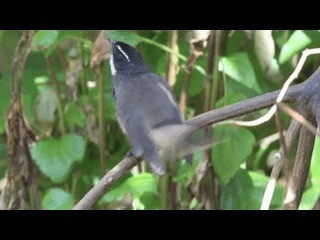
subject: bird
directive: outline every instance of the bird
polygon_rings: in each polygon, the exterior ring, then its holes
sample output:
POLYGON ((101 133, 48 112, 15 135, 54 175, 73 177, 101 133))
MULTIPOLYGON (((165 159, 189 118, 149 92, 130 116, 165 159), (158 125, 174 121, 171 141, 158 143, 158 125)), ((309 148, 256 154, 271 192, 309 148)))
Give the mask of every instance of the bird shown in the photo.
POLYGON ((154 173, 160 176, 165 173, 165 167, 159 156, 158 150, 164 149, 166 153, 176 153, 180 151, 186 155, 186 159, 190 163, 192 159, 190 152, 182 150, 190 150, 194 144, 192 140, 192 135, 195 130, 193 127, 186 125, 179 110, 175 96, 166 80, 153 72, 146 64, 140 53, 133 47, 123 42, 108 39, 112 47, 112 53, 110 59, 110 66, 112 78, 112 94, 118 122, 123 132, 127 137, 128 141, 132 148, 132 153, 134 157, 141 157, 146 160, 154 173))

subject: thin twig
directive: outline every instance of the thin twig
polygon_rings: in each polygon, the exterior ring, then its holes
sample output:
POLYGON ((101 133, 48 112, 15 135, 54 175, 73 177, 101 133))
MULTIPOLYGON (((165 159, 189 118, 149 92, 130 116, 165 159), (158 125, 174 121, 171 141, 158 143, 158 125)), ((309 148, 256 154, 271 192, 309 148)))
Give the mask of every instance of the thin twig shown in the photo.
POLYGON ((288 182, 290 175, 289 157, 289 155, 285 139, 283 135, 283 133, 282 122, 281 122, 279 110, 277 108, 277 110, 275 114, 275 119, 277 130, 279 134, 280 145, 283 153, 281 156, 282 157, 284 162, 285 174, 286 182, 288 182))
POLYGON ((284 111, 294 119, 300 123, 303 126, 311 133, 316 136, 320 137, 320 133, 318 132, 316 127, 315 127, 302 115, 285 104, 281 103, 276 104, 284 111))
MULTIPOLYGON (((301 71, 306 59, 309 55, 320 54, 320 48, 316 48, 314 49, 308 49, 304 51, 303 52, 301 57, 295 69, 288 79, 287 79, 282 88, 276 100, 276 103, 280 103, 283 99, 287 90, 292 83, 298 76, 301 71)), ((252 126, 256 126, 261 124, 270 120, 275 113, 277 108, 276 104, 272 106, 272 107, 266 114, 258 119, 251 121, 235 121, 233 122, 237 125, 244 126, 248 126, 248 127, 252 126)))
POLYGON ((173 52, 169 52, 168 57, 168 62, 166 74, 166 78, 171 88, 172 87, 173 87, 175 83, 176 79, 177 72, 179 60, 178 56, 179 52, 178 45, 178 31, 176 30, 168 30, 168 36, 169 34, 168 41, 168 47, 173 50, 173 52))
POLYGON ((105 175, 106 168, 105 153, 105 137, 104 132, 105 134, 104 123, 104 112, 105 112, 104 108, 104 104, 105 98, 104 100, 105 80, 105 73, 104 62, 102 62, 99 68, 100 70, 98 76, 97 75, 99 86, 99 134, 99 142, 100 162, 100 173, 101 177, 105 175))
POLYGON ((22 75, 24 71, 25 67, 26 60, 31 50, 31 44, 33 37, 35 33, 35 30, 27 30, 23 32, 22 36, 16 48, 15 53, 13 57, 11 75, 11 90, 12 100, 14 100, 17 98, 21 98, 22 90, 22 80, 23 76, 22 75))
POLYGON ((180 102, 180 111, 184 119, 184 117, 186 112, 185 112, 187 104, 187 94, 193 70, 198 59, 203 53, 204 44, 203 43, 206 39, 198 41, 200 42, 196 42, 192 41, 195 39, 190 39, 189 42, 190 49, 190 53, 186 64, 185 71, 185 76, 183 82, 183 86, 181 92, 180 99, 179 104, 180 102))
POLYGON ((44 53, 44 58, 45 58, 48 69, 49 75, 52 82, 54 86, 56 95, 57 102, 57 106, 59 118, 59 124, 62 135, 64 135, 66 134, 66 130, 63 113, 63 106, 61 96, 61 92, 60 85, 57 78, 56 73, 54 70, 53 64, 51 60, 50 56, 46 56, 44 53))
MULTIPOLYGON (((275 161, 269 179, 269 181, 266 187, 263 197, 261 205, 260 210, 268 210, 270 206, 271 202, 274 192, 276 184, 276 182, 280 174, 283 165, 284 159, 282 158, 283 154, 283 152, 282 148, 280 148, 279 153, 275 154, 275 161)), ((286 134, 285 138, 285 142, 287 147, 288 152, 292 144, 293 140, 298 133, 301 125, 297 121, 293 120, 292 120, 286 134)))

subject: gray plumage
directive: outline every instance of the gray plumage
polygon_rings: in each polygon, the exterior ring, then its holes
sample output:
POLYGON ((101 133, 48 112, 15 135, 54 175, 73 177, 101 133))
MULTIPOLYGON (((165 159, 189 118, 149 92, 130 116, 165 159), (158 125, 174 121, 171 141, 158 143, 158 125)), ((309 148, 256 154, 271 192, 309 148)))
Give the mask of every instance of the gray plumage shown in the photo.
MULTIPOLYGON (((188 146, 188 140, 194 130, 190 127, 185 125, 177 105, 174 94, 165 80, 152 72, 145 64, 141 56, 133 47, 121 42, 110 41, 112 45, 112 55, 110 60, 110 64, 112 72, 112 79, 113 95, 118 121, 123 131, 127 135, 129 143, 132 147, 133 153, 136 157, 143 157, 149 164, 151 168, 156 174, 160 175, 164 174, 165 168, 158 155, 158 150, 162 148, 178 151, 180 148, 188 146)), ((191 160, 189 155, 188 160, 191 160)))

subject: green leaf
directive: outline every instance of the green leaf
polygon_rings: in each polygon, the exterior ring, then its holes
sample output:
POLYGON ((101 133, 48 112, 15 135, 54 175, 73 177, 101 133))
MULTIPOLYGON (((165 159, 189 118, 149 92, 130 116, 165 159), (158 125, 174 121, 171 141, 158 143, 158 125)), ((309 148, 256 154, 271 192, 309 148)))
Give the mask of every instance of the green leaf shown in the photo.
POLYGON ((259 87, 254 70, 254 68, 250 60, 248 53, 244 52, 237 52, 227 57, 223 57, 220 61, 219 64, 222 68, 225 75, 229 76, 233 81, 227 84, 226 89, 225 95, 230 95, 229 91, 232 91, 232 87, 235 82, 250 90, 255 92, 256 94, 261 93, 260 85, 259 87))
POLYGON ((159 208, 160 204, 157 194, 157 179, 153 174, 149 173, 142 173, 135 176, 130 177, 124 182, 119 186, 103 196, 104 201, 109 202, 116 200, 121 200, 126 193, 131 193, 134 199, 133 204, 133 208, 138 210, 139 209, 155 209, 159 208))
POLYGON ((220 141, 222 141, 222 143, 213 146, 212 150, 212 154, 213 164, 215 171, 219 178, 222 184, 226 185, 239 169, 241 164, 245 162, 247 157, 251 153, 253 149, 253 145, 255 141, 254 135, 248 130, 242 127, 237 127, 225 125, 221 125, 214 128, 214 137, 220 141))
POLYGON ((37 31, 33 38, 32 43, 32 47, 37 48, 41 47, 42 48, 46 48, 53 44, 57 38, 59 34, 60 33, 56 30, 41 30, 37 31))
POLYGON ((235 52, 236 52, 240 51, 241 47, 242 46, 244 45, 247 38, 245 32, 242 30, 234 30, 230 36, 229 37, 227 42, 226 40, 227 47, 226 45, 227 50, 227 54, 225 55, 229 55, 235 52))
POLYGON ((50 188, 45 195, 42 200, 43 209, 46 210, 71 210, 75 202, 73 196, 67 192, 59 188, 50 188))
POLYGON ((320 160, 319 162, 320 156, 320 141, 319 137, 316 137, 314 145, 314 147, 311 162, 310 170, 311 174, 311 182, 314 183, 320 182, 320 160))
POLYGON ((286 42, 287 42, 290 35, 291 30, 274 30, 273 33, 274 40, 279 49, 281 49, 286 42))
POLYGON ((53 182, 58 183, 65 181, 69 173, 70 173, 72 164, 76 162, 82 161, 84 155, 85 147, 85 143, 84 139, 80 136, 75 134, 68 134, 59 139, 50 138, 39 141, 31 150, 32 156, 36 163, 44 174, 50 178, 53 182))
MULTIPOLYGON (((202 91, 204 87, 205 79, 201 73, 197 71, 193 71, 192 75, 188 90, 188 96, 191 97, 195 97, 199 95, 202 91)), ((197 60, 197 64, 200 66, 204 66, 205 64, 206 63, 202 60, 207 60, 204 58, 197 60)))
POLYGON ((220 206, 222 210, 236 210, 253 209, 257 209, 257 206, 252 206, 251 195, 252 190, 253 192, 253 184, 246 170, 240 169, 237 174, 229 183, 226 187, 222 187, 221 190, 220 206))
POLYGON ((136 46, 138 43, 142 41, 142 37, 133 32, 124 30, 108 30, 106 33, 106 37, 113 40, 118 41, 124 42, 132 46, 136 46))
POLYGON ((197 206, 199 202, 196 198, 193 198, 189 205, 189 210, 195 209, 197 206))
POLYGON ((4 133, 5 129, 5 125, 6 113, 10 104, 11 100, 10 87, 10 79, 9 74, 5 74, 7 75, 0 76, 1 95, 0 106, 0 134, 4 133))
MULTIPOLYGON (((220 201, 221 205, 221 209, 228 210, 255 210, 260 209, 261 204, 265 188, 268 182, 268 177, 265 176, 259 173, 247 171, 247 170, 240 169, 232 180, 226 186, 221 188, 221 199, 220 201)), ((277 184, 275 190, 273 198, 271 205, 271 209, 277 209, 281 207, 282 201, 282 197, 284 192, 284 188, 277 184)))
POLYGON ((130 177, 126 182, 128 188, 133 195, 133 196, 138 198, 142 196, 145 192, 148 192, 157 193, 157 180, 155 176, 153 174, 149 173, 141 173, 141 174, 134 176, 130 177))
POLYGON ((68 128, 72 128, 71 129, 76 126, 81 128, 85 126, 87 122, 87 118, 85 114, 83 113, 81 109, 72 102, 68 104, 65 109, 64 116, 65 122, 68 128))
POLYGON ((304 49, 309 45, 314 42, 316 42, 320 40, 320 34, 318 31, 312 30, 296 30, 290 37, 281 50, 279 57, 279 63, 282 64, 286 62, 297 53, 304 49))
POLYGON ((312 186, 304 192, 301 202, 298 209, 309 210, 313 209, 315 205, 318 201, 320 196, 320 160, 319 162, 320 156, 320 142, 319 138, 316 138, 315 140, 313 152, 311 162, 310 168, 311 178, 311 184, 312 186))

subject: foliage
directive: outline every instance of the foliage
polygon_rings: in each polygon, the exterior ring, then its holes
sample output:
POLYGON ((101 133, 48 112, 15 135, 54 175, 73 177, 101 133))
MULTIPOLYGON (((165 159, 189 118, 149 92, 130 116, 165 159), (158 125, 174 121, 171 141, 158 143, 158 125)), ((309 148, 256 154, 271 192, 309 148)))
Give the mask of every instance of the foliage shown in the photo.
MULTIPOLYGON (((40 170, 39 188, 43 209, 70 209, 100 179, 99 146, 99 133, 105 138, 106 171, 111 170, 126 154, 130 148, 118 125, 112 100, 110 65, 104 64, 106 86, 104 90, 104 120, 105 132, 99 132, 98 124, 99 94, 97 81, 90 67, 90 58, 98 31, 78 30, 39 30, 34 37, 31 51, 23 77, 23 105, 27 119, 39 137, 39 141, 31 149, 32 157, 40 170), (73 96, 74 90, 69 84, 72 79, 77 83, 76 100, 73 96)), ((168 166, 169 175, 173 174, 172 184, 176 184, 176 209, 201 209, 205 200, 201 198, 200 189, 219 188, 217 199, 221 209, 259 209, 273 162, 273 154, 279 149, 279 140, 263 144, 272 135, 277 132, 274 122, 271 121, 261 126, 250 128, 223 125, 213 127, 213 135, 216 142, 211 151, 211 163, 219 184, 211 184, 201 170, 204 153, 200 151, 195 152, 193 164, 191 165, 180 159, 175 172, 168 166), (195 193, 189 193, 194 186, 195 193)), ((297 30, 249 31, 235 30, 221 32, 225 35, 220 43, 218 65, 213 74, 220 81, 219 89, 209 93, 217 97, 214 108, 217 108, 268 92, 279 89, 294 69, 303 50, 312 47, 320 47, 320 32, 315 30, 297 30)), ((169 185, 163 186, 164 181, 152 173, 144 163, 136 167, 121 179, 94 205, 94 209, 162 209, 165 201, 170 197, 169 185)), ((167 56, 172 50, 168 45, 169 31, 159 30, 142 30, 134 31, 114 30, 105 32, 108 38, 126 42, 137 47, 152 70, 160 76, 165 76, 168 62, 167 56)), ((0 178, 4 177, 7 164, 5 125, 5 114, 11 100, 10 91, 10 71, 12 59, 21 31, 0 31, 0 87, 0 178)), ((196 63, 187 92, 187 117, 205 112, 206 71, 208 62, 208 47, 196 63)), ((313 209, 318 202, 320 194, 319 148, 315 147, 310 171, 311 177, 301 203, 300 209, 313 209)), ((177 79, 173 89, 178 100, 182 90, 185 73, 184 68, 189 55, 188 31, 178 31, 179 36, 177 43, 179 50, 177 79)), ((319 64, 320 56, 314 56, 309 58, 302 72, 296 82, 301 82, 312 73, 319 64)), ((285 192, 284 186, 277 184, 271 208, 280 210, 285 192)), ((265 110, 246 116, 250 120, 262 115, 265 110)), ((290 118, 282 113, 283 124, 286 129, 290 118)), ((280 184, 285 176, 281 175, 280 184)), ((319 139, 314 146, 319 146, 319 139)))

